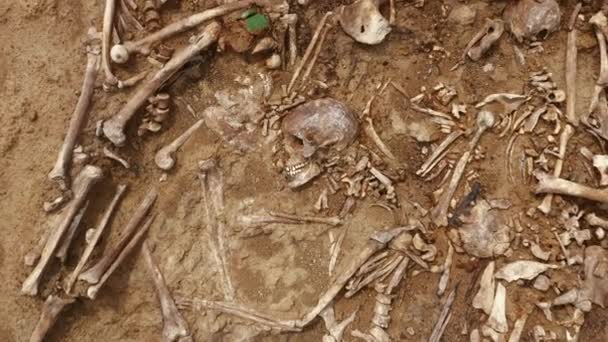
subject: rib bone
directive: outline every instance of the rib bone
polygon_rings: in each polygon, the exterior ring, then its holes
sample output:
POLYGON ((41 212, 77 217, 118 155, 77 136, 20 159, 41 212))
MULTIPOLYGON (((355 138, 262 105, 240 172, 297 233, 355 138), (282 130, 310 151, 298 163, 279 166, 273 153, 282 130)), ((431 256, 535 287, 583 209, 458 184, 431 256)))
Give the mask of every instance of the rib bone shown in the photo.
POLYGON ((48 332, 56 322, 62 310, 67 306, 75 302, 75 298, 64 298, 54 295, 50 295, 46 299, 38 322, 35 327, 29 340, 29 342, 42 342, 48 332))
POLYGON ((153 78, 139 88, 133 96, 122 108, 122 109, 111 118, 103 123, 103 133, 115 146, 124 146, 126 139, 124 131, 127 123, 134 115, 137 110, 172 76, 186 64, 190 59, 198 54, 217 40, 220 30, 220 25, 214 22, 208 25, 201 34, 197 38, 195 42, 184 48, 176 52, 172 58, 155 74, 153 78))
POLYGON ((159 150, 155 156, 155 162, 158 167, 163 170, 168 170, 172 169, 175 164, 175 160, 174 155, 177 151, 192 135, 195 131, 203 125, 204 121, 201 119, 194 124, 172 142, 159 150))
POLYGON ((87 245, 77 265, 68 278, 65 285, 65 291, 69 294, 80 273, 88 261, 94 249, 106 228, 110 219, 114 212, 116 207, 127 187, 126 185, 119 185, 117 191, 112 200, 94 233, 87 245))
POLYGON ((156 199, 158 194, 155 189, 151 189, 134 213, 124 229, 121 239, 114 248, 114 249, 104 254, 96 264, 83 273, 78 276, 78 279, 85 281, 90 284, 97 284, 105 272, 110 266, 129 242, 140 224, 146 216, 156 199))
MULTIPOLYGON (((559 157, 555 164, 553 176, 560 177, 562 171, 564 159, 566 154, 567 146, 568 142, 574 133, 574 128, 570 125, 567 124, 560 136, 559 157)), ((551 211, 553 194, 548 193, 544 198, 540 205, 537 208, 546 215, 551 211)))
POLYGON ((54 228, 48 238, 39 260, 36 266, 24 282, 21 291, 24 294, 35 296, 38 292, 38 286, 44 271, 55 254, 63 238, 73 219, 85 202, 88 193, 94 184, 98 182, 103 177, 103 173, 100 168, 90 165, 86 165, 80 173, 76 177, 73 184, 74 199, 67 205, 65 215, 57 227, 54 228))
POLYGON ((584 198, 590 200, 604 203, 608 203, 608 189, 597 189, 550 175, 540 172, 535 175, 539 182, 535 191, 537 194, 542 193, 550 193, 584 198))
POLYGON ((433 152, 429 157, 416 172, 417 175, 423 177, 431 171, 434 165, 441 159, 440 157, 454 141, 464 134, 464 131, 460 130, 456 130, 449 134, 433 152))
POLYGON ((147 231, 155 219, 155 215, 152 215, 145 221, 139 231, 135 234, 121 251, 113 262, 108 268, 97 283, 91 286, 87 290, 87 296, 91 299, 95 299, 99 291, 104 284, 126 257, 128 255, 134 250, 139 241, 141 241, 147 231))
POLYGON ((487 129, 492 127, 494 123, 494 114, 487 111, 482 111, 478 114, 477 121, 477 130, 470 143, 468 149, 461 157, 454 168, 451 180, 446 190, 442 193, 437 205, 431 210, 431 218, 434 224, 439 227, 448 225, 448 208, 453 196, 457 189, 471 155, 478 143, 482 135, 487 129))
POLYGON ((149 248, 147 241, 144 241, 142 245, 142 249, 146 265, 151 276, 158 296, 160 301, 162 317, 163 317, 163 340, 166 342, 171 342, 181 340, 190 336, 188 325, 184 318, 182 317, 177 308, 169 290, 166 285, 165 280, 149 248))
POLYGON ((87 120, 89 107, 94 91, 94 85, 100 62, 99 50, 100 48, 96 37, 97 33, 94 28, 90 28, 88 32, 87 53, 87 63, 80 96, 71 118, 66 136, 53 168, 48 174, 48 178, 53 181, 57 181, 62 189, 67 189, 69 182, 69 168, 72 161, 72 155, 79 134, 87 120))

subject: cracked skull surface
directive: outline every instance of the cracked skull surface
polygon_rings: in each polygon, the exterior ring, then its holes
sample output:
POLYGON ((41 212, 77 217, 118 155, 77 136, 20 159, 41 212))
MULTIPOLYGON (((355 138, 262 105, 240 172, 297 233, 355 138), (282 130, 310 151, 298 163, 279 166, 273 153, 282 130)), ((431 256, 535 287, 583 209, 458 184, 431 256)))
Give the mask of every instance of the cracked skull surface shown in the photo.
POLYGON ((332 99, 320 99, 308 102, 296 108, 286 115, 282 123, 282 130, 284 137, 285 150, 289 155, 285 171, 289 180, 289 187, 294 188, 304 185, 313 179, 321 173, 321 167, 318 161, 345 149, 351 143, 355 140, 359 126, 356 115, 342 103, 332 99))

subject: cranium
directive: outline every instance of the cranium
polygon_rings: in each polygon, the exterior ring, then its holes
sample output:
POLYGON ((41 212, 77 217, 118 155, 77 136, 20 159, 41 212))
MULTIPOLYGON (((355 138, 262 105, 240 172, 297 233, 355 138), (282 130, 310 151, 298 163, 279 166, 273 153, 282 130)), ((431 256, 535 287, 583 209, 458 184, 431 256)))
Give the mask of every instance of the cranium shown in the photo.
POLYGON ((286 164, 286 172, 289 178, 289 187, 294 188, 304 185, 321 173, 321 167, 317 160, 325 158, 345 149, 356 137, 359 125, 356 116, 342 103, 332 99, 320 99, 311 101, 297 107, 285 116, 282 122, 282 130, 284 137, 285 150, 289 155, 289 159, 286 164))
POLYGON ((386 1, 383 0, 359 0, 349 5, 341 7, 339 19, 341 25, 345 32, 358 42, 370 45, 380 44, 391 30, 389 23, 382 15, 378 9, 379 5, 386 1))
POLYGON ((535 40, 544 39, 551 33, 559 29, 561 14, 558 3, 554 0, 521 0, 510 4, 505 10, 503 18, 507 24, 508 29, 511 31, 518 41, 529 40, 535 40))

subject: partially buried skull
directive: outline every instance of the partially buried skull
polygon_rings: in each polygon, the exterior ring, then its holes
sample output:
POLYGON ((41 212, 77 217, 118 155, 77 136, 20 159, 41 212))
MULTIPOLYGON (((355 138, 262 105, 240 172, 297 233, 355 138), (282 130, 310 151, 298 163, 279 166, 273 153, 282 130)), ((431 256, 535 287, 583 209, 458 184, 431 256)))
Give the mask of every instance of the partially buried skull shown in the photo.
POLYGON ((356 138, 359 126, 356 115, 349 110, 347 106, 340 102, 332 99, 320 99, 311 101, 297 107, 285 116, 282 122, 282 131, 284 138, 285 149, 289 156, 285 170, 289 181, 288 185, 292 188, 300 187, 313 179, 321 173, 320 161, 332 156, 348 147, 356 138))
POLYGON ((510 2, 504 12, 503 16, 508 28, 516 38, 519 41, 529 40, 533 41, 545 39, 551 33, 559 29, 561 17, 561 12, 558 3, 554 0, 519 0, 510 2))

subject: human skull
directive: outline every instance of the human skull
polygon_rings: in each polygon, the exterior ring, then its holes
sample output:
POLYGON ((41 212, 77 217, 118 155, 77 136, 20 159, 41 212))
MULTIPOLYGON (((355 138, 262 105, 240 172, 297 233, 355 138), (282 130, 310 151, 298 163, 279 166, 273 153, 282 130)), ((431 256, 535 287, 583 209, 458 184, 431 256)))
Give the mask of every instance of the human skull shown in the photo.
POLYGON ((561 12, 558 3, 554 0, 521 0, 514 3, 513 2, 505 9, 503 18, 507 24, 508 29, 511 31, 518 41, 531 40, 533 41, 546 38, 551 33, 559 29, 561 17, 561 12))
POLYGON ((357 136, 359 124, 355 114, 342 103, 332 99, 320 99, 311 101, 297 107, 285 116, 282 122, 285 149, 289 156, 285 171, 289 179, 289 187, 294 188, 304 185, 321 173, 321 169, 318 160, 332 155, 345 149, 357 136))

